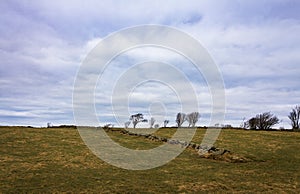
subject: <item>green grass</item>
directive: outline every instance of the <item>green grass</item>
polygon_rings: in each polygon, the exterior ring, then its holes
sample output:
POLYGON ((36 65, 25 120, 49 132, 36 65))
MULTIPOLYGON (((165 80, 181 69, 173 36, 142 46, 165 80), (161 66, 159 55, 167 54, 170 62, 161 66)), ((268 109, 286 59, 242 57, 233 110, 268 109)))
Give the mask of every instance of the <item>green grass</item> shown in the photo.
MULTIPOLYGON (((292 132, 279 132, 232 130, 227 129, 222 131, 215 146, 224 148, 241 155, 255 159, 247 163, 230 163, 200 158, 193 149, 188 149, 174 160, 163 166, 154 169, 142 171, 133 171, 117 168, 102 161, 92 154, 82 141, 76 129, 68 128, 48 128, 0 127, 0 193, 52 193, 58 192, 77 193, 81 192, 104 193, 203 193, 209 192, 216 193, 230 193, 234 192, 247 193, 259 192, 278 193, 300 193, 300 133, 292 132)), ((120 144, 132 149, 149 149, 162 144, 145 138, 123 135, 117 132, 109 132, 109 136, 120 144)), ((155 133, 160 136, 169 137, 174 133, 176 129, 161 129, 155 133)), ((198 129, 193 141, 200 142, 206 130, 198 129)))

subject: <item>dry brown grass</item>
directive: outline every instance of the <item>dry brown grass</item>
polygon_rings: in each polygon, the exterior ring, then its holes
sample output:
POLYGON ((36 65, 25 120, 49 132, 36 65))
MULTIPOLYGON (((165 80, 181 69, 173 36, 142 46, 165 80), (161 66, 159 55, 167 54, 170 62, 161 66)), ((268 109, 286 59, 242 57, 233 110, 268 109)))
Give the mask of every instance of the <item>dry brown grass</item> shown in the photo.
MULTIPOLYGON (((82 141, 76 129, 64 128, 51 128, 47 129, 16 127, 0 127, 0 193, 54 193, 59 192, 80 193, 162 193, 230 193, 234 192, 243 193, 265 192, 270 193, 300 193, 299 185, 300 181, 299 173, 300 169, 300 133, 288 132, 278 132, 231 130, 223 130, 215 146, 227 149, 238 155, 252 158, 252 162, 242 163, 232 163, 201 158, 189 148, 173 161, 161 167, 144 171, 132 171, 116 168, 102 161, 92 154, 82 141)), ((148 149, 156 146, 161 143, 142 138, 126 136, 118 133, 109 132, 110 136, 124 146, 135 149, 148 149)), ((161 136, 171 136, 175 129, 163 129, 155 132, 161 136)), ((206 130, 199 129, 193 141, 199 143, 206 130)))

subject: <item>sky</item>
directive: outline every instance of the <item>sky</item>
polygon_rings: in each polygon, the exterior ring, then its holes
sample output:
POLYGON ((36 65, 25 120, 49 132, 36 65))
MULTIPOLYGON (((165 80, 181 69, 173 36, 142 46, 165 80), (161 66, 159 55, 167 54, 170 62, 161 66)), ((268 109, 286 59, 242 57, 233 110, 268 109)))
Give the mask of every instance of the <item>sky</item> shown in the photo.
MULTIPOLYGON (((210 55, 222 74, 225 87, 226 105, 225 124, 239 126, 245 117, 247 119, 260 113, 270 111, 282 121, 277 127, 291 128, 287 116, 293 107, 300 103, 300 37, 300 2, 296 0, 267 0, 179 1, 90 1, 56 1, 38 0, 26 1, 2 0, 0 6, 0 125, 18 125, 45 126, 49 122, 55 125, 76 123, 73 114, 73 94, 74 82, 80 67, 93 48, 110 34, 129 27, 148 24, 156 24, 170 26, 186 33, 200 42, 210 55)), ((199 111, 201 115, 198 125, 210 125, 210 118, 212 103, 210 91, 204 76, 195 71, 191 63, 182 56, 168 49, 149 47, 130 49, 112 60, 95 87, 95 107, 100 125, 111 123, 121 127, 131 114, 142 112, 147 119, 155 117, 159 125, 166 119, 170 120, 170 126, 175 125, 176 113, 182 111, 176 90, 169 85, 158 81, 151 81, 135 85, 129 93, 124 94, 116 89, 122 85, 122 75, 132 72, 142 76, 165 72, 155 65, 140 66, 134 65, 148 60, 163 61, 170 64, 189 79, 197 96, 198 104, 188 111, 199 111)), ((187 89, 176 74, 166 73, 166 78, 188 96, 187 89)))

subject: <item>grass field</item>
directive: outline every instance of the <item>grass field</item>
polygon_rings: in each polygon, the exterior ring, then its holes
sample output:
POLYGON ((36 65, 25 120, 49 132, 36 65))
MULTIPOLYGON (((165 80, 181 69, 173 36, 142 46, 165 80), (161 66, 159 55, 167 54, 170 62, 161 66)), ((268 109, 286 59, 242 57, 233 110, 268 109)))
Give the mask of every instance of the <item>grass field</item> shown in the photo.
MULTIPOLYGON (((203 193, 209 192, 218 193, 251 193, 256 192, 279 193, 300 193, 300 133, 292 132, 280 132, 233 130, 227 129, 222 131, 216 144, 217 147, 221 147, 254 160, 246 163, 232 163, 201 158, 191 149, 186 149, 179 157, 163 166, 154 169, 141 171, 133 171, 117 168, 102 161, 92 154, 82 141, 76 129, 68 128, 37 128, 15 127, 0 127, 0 193, 51 193, 56 192, 77 193, 81 192, 104 193, 203 193)), ((109 132, 109 136, 120 144, 133 149, 149 149, 161 144, 144 138, 125 135, 115 132, 109 132)), ((168 137, 176 130, 167 128, 157 131, 157 135, 168 137)), ((197 133, 193 140, 195 142, 201 142, 205 129, 198 129, 197 133)))

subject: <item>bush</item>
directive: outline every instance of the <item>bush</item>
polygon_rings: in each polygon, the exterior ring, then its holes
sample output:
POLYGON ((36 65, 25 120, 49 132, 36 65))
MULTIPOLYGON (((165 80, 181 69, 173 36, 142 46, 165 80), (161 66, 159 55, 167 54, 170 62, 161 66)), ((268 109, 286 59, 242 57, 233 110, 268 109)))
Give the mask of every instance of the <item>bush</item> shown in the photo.
POLYGON ((275 116, 269 112, 264 112, 266 113, 259 114, 254 117, 250 118, 247 122, 246 120, 245 126, 250 129, 257 130, 270 130, 272 126, 279 123, 279 119, 275 116))

